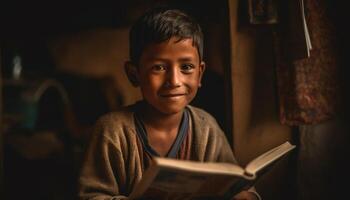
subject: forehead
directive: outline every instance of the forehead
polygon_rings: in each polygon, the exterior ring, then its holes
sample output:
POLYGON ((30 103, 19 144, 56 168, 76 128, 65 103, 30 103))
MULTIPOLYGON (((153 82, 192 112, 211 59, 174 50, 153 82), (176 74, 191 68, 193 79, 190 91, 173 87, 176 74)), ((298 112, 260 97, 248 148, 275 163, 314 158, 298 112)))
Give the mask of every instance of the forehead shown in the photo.
POLYGON ((184 59, 182 58, 190 59, 194 61, 199 61, 199 55, 198 50, 196 46, 194 46, 193 41, 192 39, 186 39, 180 40, 176 38, 171 38, 171 39, 163 42, 157 43, 153 43, 146 46, 141 55, 140 62, 145 61, 157 59, 184 59))

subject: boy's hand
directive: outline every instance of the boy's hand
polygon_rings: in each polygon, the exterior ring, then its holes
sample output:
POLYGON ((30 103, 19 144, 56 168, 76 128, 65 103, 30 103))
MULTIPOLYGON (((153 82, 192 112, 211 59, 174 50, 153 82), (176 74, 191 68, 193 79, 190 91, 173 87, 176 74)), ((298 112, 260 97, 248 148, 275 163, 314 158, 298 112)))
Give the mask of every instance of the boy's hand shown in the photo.
POLYGON ((234 196, 233 200, 258 200, 258 198, 254 193, 246 191, 243 191, 239 193, 235 196, 234 196))

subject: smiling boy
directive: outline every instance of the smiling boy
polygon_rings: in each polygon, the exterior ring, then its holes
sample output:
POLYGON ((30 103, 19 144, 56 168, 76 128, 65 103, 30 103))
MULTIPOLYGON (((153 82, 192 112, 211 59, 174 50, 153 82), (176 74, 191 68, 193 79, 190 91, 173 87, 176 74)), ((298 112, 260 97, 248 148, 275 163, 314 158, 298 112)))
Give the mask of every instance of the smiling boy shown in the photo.
MULTIPOLYGON (((201 79, 205 69, 205 64, 203 60, 203 36, 199 25, 190 17, 179 10, 156 8, 146 13, 135 23, 130 32, 130 61, 126 62, 125 67, 129 79, 134 86, 139 86, 144 99, 134 105, 123 108, 118 111, 104 116, 96 123, 94 132, 92 136, 82 168, 79 183, 79 199, 124 199, 130 194, 133 188, 141 179, 142 175, 154 157, 159 156, 185 160, 192 160, 204 162, 236 162, 231 149, 224 134, 213 117, 204 111, 189 105, 194 98, 201 83, 201 79)), ((254 191, 243 191, 234 199, 259 199, 254 191)))
POLYGON ((147 138, 151 147, 162 156, 166 156, 178 133, 178 129, 185 108, 192 100, 195 96, 201 80, 205 65, 199 58, 197 48, 193 46, 193 39, 188 39, 171 38, 167 41, 146 46, 141 56, 139 62, 140 68, 130 63, 127 64, 126 68, 127 73, 132 80, 136 80, 133 85, 139 85, 145 102, 141 111, 142 115, 141 117, 147 131, 147 138))

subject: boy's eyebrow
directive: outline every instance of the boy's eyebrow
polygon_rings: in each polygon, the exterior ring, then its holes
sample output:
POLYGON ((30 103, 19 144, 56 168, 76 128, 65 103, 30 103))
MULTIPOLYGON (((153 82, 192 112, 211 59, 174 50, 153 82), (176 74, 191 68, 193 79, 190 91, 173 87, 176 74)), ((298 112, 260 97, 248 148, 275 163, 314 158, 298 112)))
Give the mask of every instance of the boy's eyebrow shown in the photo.
MULTIPOLYGON (((180 62, 186 62, 193 61, 196 59, 192 56, 184 56, 186 57, 182 57, 177 60, 180 62)), ((150 57, 146 60, 158 61, 162 61, 164 62, 169 61, 169 59, 160 57, 150 57)))

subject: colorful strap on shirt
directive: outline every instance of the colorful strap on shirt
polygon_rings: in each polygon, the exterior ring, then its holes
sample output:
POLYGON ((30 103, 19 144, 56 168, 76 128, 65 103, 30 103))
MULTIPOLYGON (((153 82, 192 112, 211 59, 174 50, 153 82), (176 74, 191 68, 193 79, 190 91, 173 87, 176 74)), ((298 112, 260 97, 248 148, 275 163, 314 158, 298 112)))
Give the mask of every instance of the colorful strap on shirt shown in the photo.
MULTIPOLYGON (((172 158, 176 158, 176 156, 188 132, 189 124, 189 110, 185 109, 180 123, 180 127, 176 138, 172 146, 166 156, 167 157, 172 158)), ((142 143, 144 148, 150 155, 155 156, 160 156, 149 144, 147 137, 147 132, 143 123, 138 113, 136 112, 134 116, 135 120, 136 131, 142 143)))

